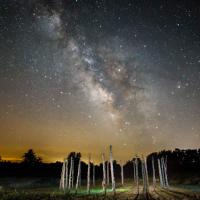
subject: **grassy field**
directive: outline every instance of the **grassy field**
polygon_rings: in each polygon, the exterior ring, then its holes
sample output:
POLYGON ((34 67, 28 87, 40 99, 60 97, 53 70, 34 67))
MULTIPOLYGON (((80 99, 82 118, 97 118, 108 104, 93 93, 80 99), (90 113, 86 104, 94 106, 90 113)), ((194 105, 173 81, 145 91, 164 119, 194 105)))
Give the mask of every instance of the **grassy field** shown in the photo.
POLYGON ((140 185, 140 190, 138 195, 136 188, 131 181, 127 181, 124 187, 117 185, 116 195, 114 195, 111 189, 112 188, 108 188, 106 196, 103 192, 100 181, 95 187, 91 187, 90 195, 87 194, 85 184, 79 189, 77 193, 73 190, 64 192, 58 189, 58 180, 52 179, 26 179, 28 178, 21 179, 15 178, 17 179, 10 179, 6 178, 4 179, 0 179, 0 200, 55 200, 78 199, 92 199, 90 200, 97 199, 101 200, 110 199, 136 199, 140 200, 144 199, 157 200, 167 200, 167 199, 171 200, 175 199, 182 200, 195 200, 200 199, 200 186, 184 185, 176 185, 172 186, 168 189, 162 189, 158 186, 155 191, 151 186, 148 194, 144 194, 142 190, 142 185, 140 185))

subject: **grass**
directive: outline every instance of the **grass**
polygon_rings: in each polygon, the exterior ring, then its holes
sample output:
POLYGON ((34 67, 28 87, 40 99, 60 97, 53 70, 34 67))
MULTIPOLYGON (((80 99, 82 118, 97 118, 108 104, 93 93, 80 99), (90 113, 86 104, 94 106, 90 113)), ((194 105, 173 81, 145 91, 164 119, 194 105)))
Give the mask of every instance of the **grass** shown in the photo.
MULTIPOLYGON (((105 196, 101 186, 101 181, 97 182, 97 186, 91 188, 90 195, 87 194, 86 185, 85 183, 78 191, 72 190, 70 192, 66 192, 60 191, 58 187, 59 183, 59 180, 50 179, 50 180, 42 178, 36 179, 25 178, 23 179, 0 179, 0 200, 58 200, 77 199, 81 200, 86 199, 94 200, 98 199, 98 200, 129 199, 134 199, 136 195, 136 189, 133 185, 132 180, 126 180, 126 184, 123 188, 120 184, 117 185, 116 192, 114 196, 110 186, 107 190, 107 195, 105 196)), ((199 185, 196 186, 192 185, 175 185, 172 188, 176 194, 168 194, 158 188, 157 191, 159 194, 158 198, 162 200, 163 199, 168 199, 165 195, 175 195, 170 199, 177 199, 173 197, 181 194, 184 197, 180 192, 181 191, 186 194, 192 194, 196 194, 192 192, 197 192, 199 195, 200 189, 199 185), (180 191, 178 192, 175 191, 180 191)), ((140 194, 139 199, 143 199, 144 197, 142 194, 142 187, 140 187, 140 194)), ((157 199, 155 192, 154 194, 151 189, 151 195, 154 195, 154 199, 157 199)))

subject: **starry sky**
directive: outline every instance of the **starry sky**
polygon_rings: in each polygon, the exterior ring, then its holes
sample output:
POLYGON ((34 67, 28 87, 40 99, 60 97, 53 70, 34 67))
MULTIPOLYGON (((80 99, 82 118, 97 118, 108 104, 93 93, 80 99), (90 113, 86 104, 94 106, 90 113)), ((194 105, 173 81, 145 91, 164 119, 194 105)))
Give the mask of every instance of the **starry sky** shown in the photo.
POLYGON ((93 160, 99 161, 101 152, 107 152, 109 143, 113 145, 115 159, 127 160, 131 158, 136 154, 145 154, 164 149, 185 148, 200 148, 200 142, 200 8, 200 3, 196 1, 173 1, 157 0, 151 1, 137 0, 8 0, 0 0, 0 155, 7 160, 19 159, 27 149, 33 148, 46 162, 60 160, 71 151, 81 151, 84 159, 91 152, 93 160))

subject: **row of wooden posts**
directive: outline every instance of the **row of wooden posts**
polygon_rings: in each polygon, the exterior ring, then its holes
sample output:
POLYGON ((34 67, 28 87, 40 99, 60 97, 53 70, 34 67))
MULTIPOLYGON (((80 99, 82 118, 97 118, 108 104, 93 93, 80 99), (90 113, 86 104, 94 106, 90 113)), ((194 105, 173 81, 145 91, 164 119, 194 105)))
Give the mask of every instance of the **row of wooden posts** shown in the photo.
MULTIPOLYGON (((105 162, 105 154, 103 153, 102 155, 103 173, 102 188, 105 194, 110 181, 110 178, 109 169, 111 173, 111 178, 112 190, 115 194, 116 190, 116 185, 115 180, 113 162, 112 147, 110 144, 109 158, 109 162, 105 162)), ((73 157, 71 157, 70 162, 70 169, 68 169, 68 159, 66 158, 63 163, 61 176, 60 183, 60 189, 64 191, 70 191, 70 189, 74 188, 74 162, 73 157)), ((161 188, 167 188, 169 187, 167 171, 167 158, 162 157, 162 158, 157 160, 158 164, 158 168, 160 185, 161 188)), ((146 158, 142 157, 141 160, 141 167, 143 186, 143 192, 148 194, 149 190, 149 180, 147 163, 146 158)), ((134 161, 133 160, 134 178, 134 182, 136 186, 138 194, 139 192, 139 158, 136 157, 134 161)), ((87 193, 90 194, 90 189, 91 185, 90 181, 91 161, 91 156, 90 154, 88 158, 87 179, 87 193)), ((81 185, 81 159, 79 159, 78 170, 76 180, 75 191, 77 192, 78 189, 81 185)), ((156 181, 155 164, 153 156, 152 158, 152 179, 153 187, 155 190, 156 186, 156 181)), ((121 163, 121 184, 124 185, 124 167, 121 163)), ((93 165, 93 186, 95 186, 95 165, 93 165)))

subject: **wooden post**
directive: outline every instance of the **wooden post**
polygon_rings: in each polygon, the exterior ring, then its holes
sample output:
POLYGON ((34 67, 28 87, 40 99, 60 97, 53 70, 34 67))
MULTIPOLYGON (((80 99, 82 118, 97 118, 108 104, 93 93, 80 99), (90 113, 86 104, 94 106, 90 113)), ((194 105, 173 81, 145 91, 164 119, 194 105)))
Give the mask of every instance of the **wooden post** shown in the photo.
POLYGON ((65 185, 65 159, 63 162, 61 174, 60 185, 60 189, 63 189, 64 191, 65 185))
POLYGON ((105 155, 106 154, 102 153, 102 157, 103 171, 103 175, 102 188, 104 192, 105 196, 106 194, 106 172, 105 159, 105 155))
POLYGON ((165 158, 163 156, 161 159, 161 169, 163 176, 163 187, 168 188, 169 186, 167 174, 167 160, 163 159, 165 158))
POLYGON ((107 176, 107 184, 109 187, 110 182, 109 184, 110 180, 110 174, 109 163, 109 159, 107 162, 107 174, 106 172, 107 176))
POLYGON ((65 162, 65 189, 69 188, 68 187, 68 160, 66 157, 65 162))
POLYGON ((80 170, 79 183, 80 188, 81 186, 81 160, 80 162, 80 170))
POLYGON ((73 189, 74 187, 74 158, 72 161, 72 185, 71 185, 73 189))
POLYGON ((161 160, 161 169, 163 177, 163 187, 166 188, 167 188, 167 177, 165 176, 167 176, 165 168, 165 164, 164 157, 162 157, 161 160))
POLYGON ((112 186, 112 190, 114 193, 114 195, 116 191, 115 184, 115 180, 114 173, 113 160, 112 149, 112 145, 110 145, 110 161, 111 175, 112 186))
POLYGON ((164 162, 164 167, 166 179, 166 187, 169 188, 168 176, 167 171, 167 155, 164 162))
POLYGON ((160 186, 163 187, 163 178, 161 170, 161 166, 160 159, 158 159, 158 166, 159 174, 160 186))
POLYGON ((152 156, 152 173, 153 185, 154 191, 156 187, 156 181, 155 170, 154 159, 152 156))
POLYGON ((133 165, 134 173, 134 183, 136 183, 136 166, 135 161, 133 161, 133 165))
POLYGON ((124 171, 123 164, 121 164, 121 183, 123 187, 124 185, 124 171))
POLYGON ((136 156, 135 163, 135 169, 136 173, 135 171, 136 176, 136 180, 137 192, 139 195, 139 179, 138 166, 138 159, 136 156))
POLYGON ((70 166, 69 179, 68 189, 70 190, 72 185, 72 175, 73 161, 73 157, 71 157, 70 162, 70 166))
POLYGON ((78 170, 77 174, 76 187, 76 194, 80 183, 80 178, 81 164, 81 159, 79 159, 78 170))
POLYGON ((93 186, 95 186, 95 164, 93 162, 93 186))
POLYGON ((88 165, 87 178, 87 193, 90 194, 90 164, 91 156, 89 153, 88 161, 88 165))
POLYGON ((143 191, 145 194, 146 190, 145 177, 144 166, 144 162, 142 158, 141 163, 141 169, 142 173, 143 185, 143 191))
POLYGON ((144 161, 145 172, 146 184, 146 188, 147 186, 146 191, 149 192, 149 180, 148 173, 147 160, 145 156, 144 161))
POLYGON ((147 167, 146 158, 142 158, 142 169, 143 183, 143 191, 146 195, 149 191, 149 184, 148 181, 149 183, 148 178, 148 171, 147 167))

